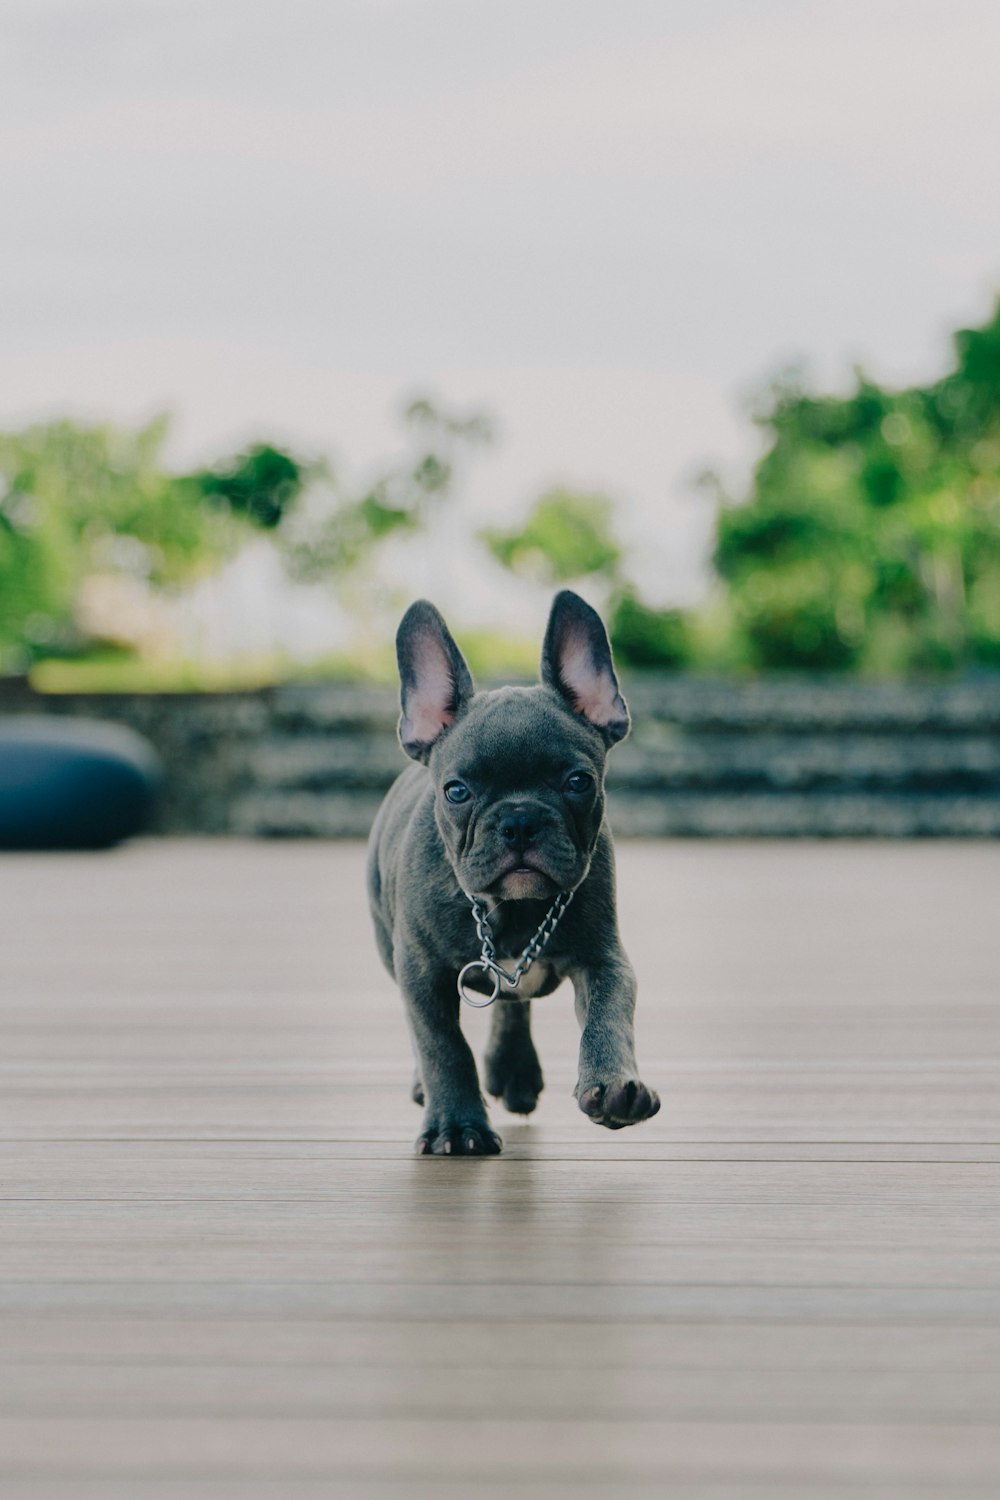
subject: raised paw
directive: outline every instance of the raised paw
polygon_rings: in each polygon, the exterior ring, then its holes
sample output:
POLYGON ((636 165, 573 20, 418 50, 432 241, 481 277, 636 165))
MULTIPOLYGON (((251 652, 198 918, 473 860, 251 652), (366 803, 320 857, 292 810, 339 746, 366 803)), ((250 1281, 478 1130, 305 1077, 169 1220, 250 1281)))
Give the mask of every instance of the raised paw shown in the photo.
POLYGON ((502 1149, 502 1140, 488 1126, 481 1123, 450 1123, 440 1127, 432 1126, 422 1132, 415 1141, 416 1154, 453 1155, 488 1155, 499 1154, 502 1149))
POLYGON ((656 1092, 636 1079, 617 1081, 611 1084, 597 1084, 578 1094, 579 1108, 596 1123, 611 1129, 618 1129, 637 1124, 653 1116, 660 1110, 660 1100, 656 1092))

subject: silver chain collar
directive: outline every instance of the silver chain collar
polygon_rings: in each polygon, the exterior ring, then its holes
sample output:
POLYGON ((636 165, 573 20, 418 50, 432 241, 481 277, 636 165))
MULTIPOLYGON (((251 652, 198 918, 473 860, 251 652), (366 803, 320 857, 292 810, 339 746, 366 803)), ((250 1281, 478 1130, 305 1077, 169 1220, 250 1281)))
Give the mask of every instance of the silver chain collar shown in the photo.
POLYGON ((488 914, 483 904, 472 893, 464 892, 471 906, 481 944, 481 957, 465 965, 457 976, 458 993, 463 1001, 474 1008, 485 1008, 492 1004, 499 995, 502 982, 512 989, 518 988, 521 979, 546 947, 565 911, 573 899, 574 891, 560 893, 552 904, 538 929, 523 951, 512 973, 508 973, 497 960, 488 914), (471 993, 464 987, 465 976, 476 968, 493 977, 493 991, 487 996, 471 993))

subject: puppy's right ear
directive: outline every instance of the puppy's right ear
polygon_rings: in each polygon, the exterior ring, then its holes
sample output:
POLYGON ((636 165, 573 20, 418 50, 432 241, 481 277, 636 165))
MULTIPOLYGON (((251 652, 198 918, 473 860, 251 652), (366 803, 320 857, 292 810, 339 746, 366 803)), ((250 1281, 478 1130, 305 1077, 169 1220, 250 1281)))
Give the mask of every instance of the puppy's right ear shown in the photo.
POLYGON ((433 746, 440 736, 465 710, 474 692, 474 684, 466 662, 438 610, 425 599, 411 605, 401 621, 396 638, 397 658, 401 683, 401 713, 399 736, 402 747, 413 759, 426 762, 433 746))

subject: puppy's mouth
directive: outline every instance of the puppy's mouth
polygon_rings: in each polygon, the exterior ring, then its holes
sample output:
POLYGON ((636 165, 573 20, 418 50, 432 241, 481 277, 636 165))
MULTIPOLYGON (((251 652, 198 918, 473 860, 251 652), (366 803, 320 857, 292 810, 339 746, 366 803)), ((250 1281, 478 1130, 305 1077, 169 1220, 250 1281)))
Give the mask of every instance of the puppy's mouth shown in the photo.
POLYGON ((556 882, 543 869, 521 856, 502 871, 495 884, 498 893, 502 899, 510 900, 543 899, 550 896, 556 888, 556 882))

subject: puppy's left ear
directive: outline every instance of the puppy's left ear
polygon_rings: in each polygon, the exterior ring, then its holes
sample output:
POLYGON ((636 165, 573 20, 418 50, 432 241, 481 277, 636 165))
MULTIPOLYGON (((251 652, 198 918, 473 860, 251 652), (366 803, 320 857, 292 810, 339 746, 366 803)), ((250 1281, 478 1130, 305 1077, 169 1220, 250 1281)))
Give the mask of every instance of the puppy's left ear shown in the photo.
POLYGON ((584 600, 570 590, 564 590, 557 595, 552 607, 542 651, 541 674, 543 682, 557 691, 574 711, 599 730, 609 746, 627 736, 630 725, 628 708, 620 692, 607 634, 599 616, 584 600))
POLYGON ((466 708, 474 693, 474 684, 466 662, 438 610, 426 600, 419 600, 408 608, 397 631, 396 644, 401 687, 401 713, 399 736, 403 749, 414 759, 426 762, 435 742, 466 708))

